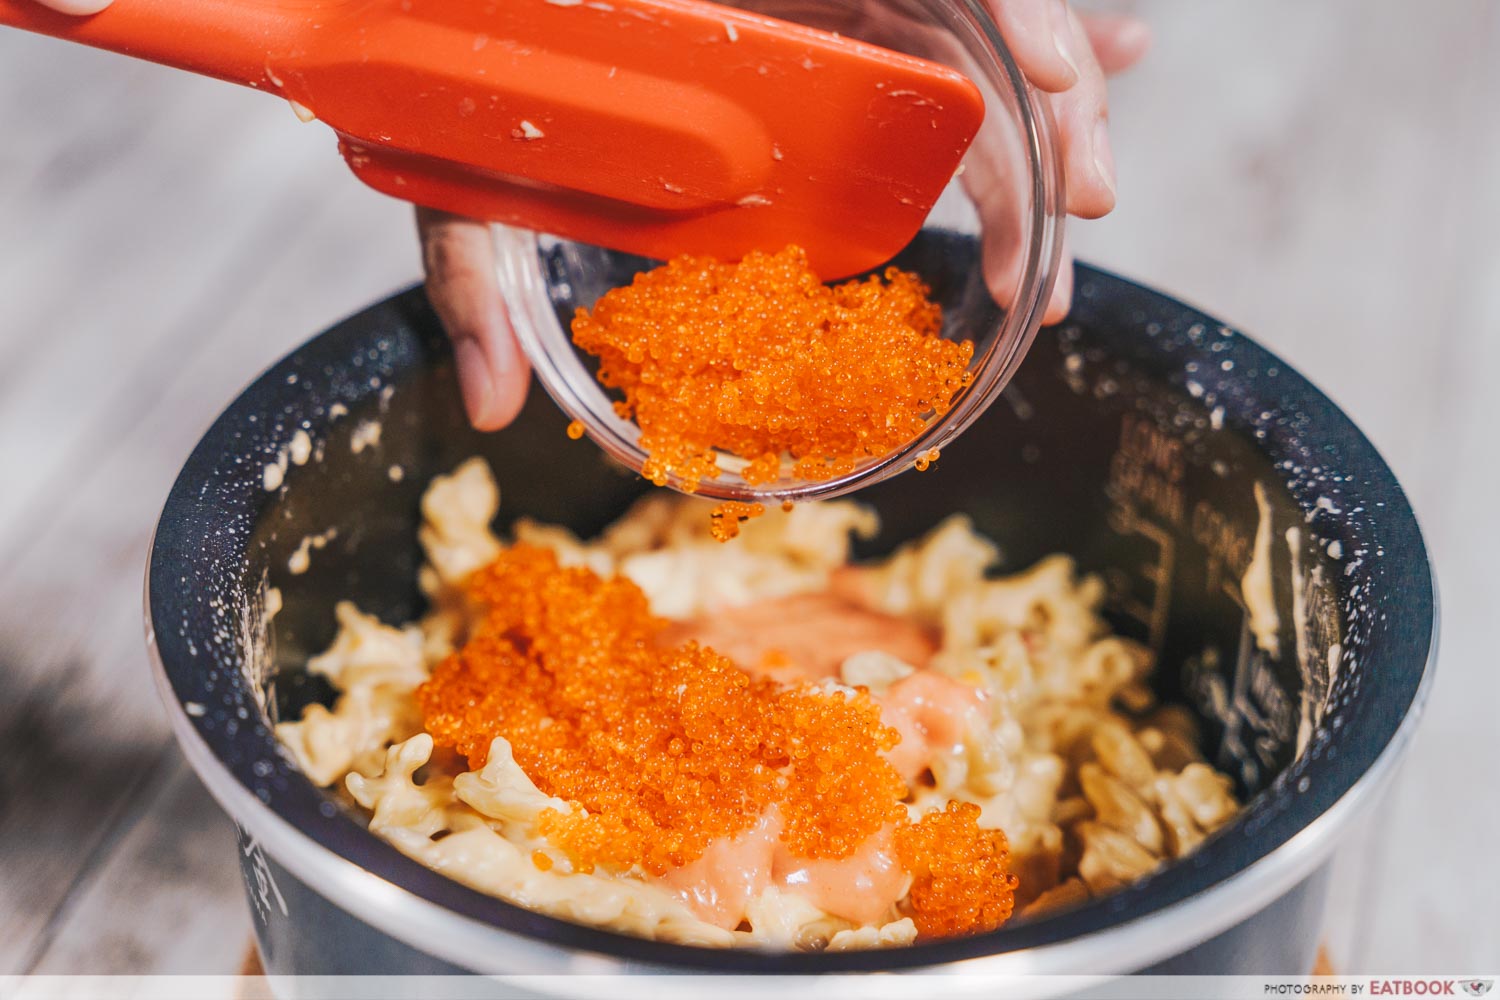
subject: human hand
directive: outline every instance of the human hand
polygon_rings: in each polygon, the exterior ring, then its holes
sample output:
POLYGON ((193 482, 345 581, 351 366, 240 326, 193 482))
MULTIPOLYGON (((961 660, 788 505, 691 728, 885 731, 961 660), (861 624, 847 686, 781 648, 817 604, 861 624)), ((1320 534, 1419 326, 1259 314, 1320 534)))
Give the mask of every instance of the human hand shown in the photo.
MULTIPOLYGON (((1063 168, 1067 214, 1086 219, 1101 218, 1115 206, 1115 172, 1108 128, 1108 108, 1105 78, 1130 68, 1142 58, 1150 46, 1150 31, 1144 22, 1125 15, 1080 13, 1063 0, 991 0, 990 5, 1002 34, 1017 63, 1032 85, 1045 93, 1051 107, 1063 168)), ((1068 313, 1073 291, 1073 261, 1065 233, 1059 273, 1042 322, 1059 323, 1068 313)), ((1007 248, 986 246, 986 273, 1009 268, 1013 262, 991 259, 1006 254, 1007 248)), ((1006 210, 1004 205, 986 206, 986 191, 970 191, 983 213, 1006 210)), ((1000 199, 1015 197, 1005 184, 997 184, 1000 199)), ((991 275, 993 284, 1004 285, 1007 279, 991 275)))
POLYGON ((501 429, 514 420, 524 404, 530 380, 530 365, 519 345, 498 285, 493 237, 488 223, 418 206, 415 213, 426 279, 427 296, 453 344, 456 369, 466 412, 472 425, 481 432, 501 429))

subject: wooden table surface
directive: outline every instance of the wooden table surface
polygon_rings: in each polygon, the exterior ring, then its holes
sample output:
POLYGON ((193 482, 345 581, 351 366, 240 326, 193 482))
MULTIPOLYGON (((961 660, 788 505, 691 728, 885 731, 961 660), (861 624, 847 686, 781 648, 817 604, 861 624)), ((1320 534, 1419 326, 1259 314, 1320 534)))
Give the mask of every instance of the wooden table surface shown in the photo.
MULTIPOLYGON (((180 463, 215 413, 260 369, 315 331, 418 277, 409 211, 350 180, 324 127, 299 124, 286 105, 258 94, 0 28, 0 621, 0 972, 234 972, 250 933, 228 826, 177 753, 147 674, 140 614, 141 571, 154 519, 180 463)), ((1197 302, 1262 339, 1325 388, 1369 432, 1411 492, 1439 566, 1445 620, 1442 667, 1425 723, 1390 801, 1347 852, 1330 920, 1337 964, 1350 972, 1481 972, 1500 968, 1497 758, 1500 673, 1494 642, 1500 465, 1494 414, 1500 347, 1500 8, 1483 0, 1422 4, 1360 0, 1160 0, 1136 5, 1157 29, 1157 46, 1146 65, 1117 82, 1112 103, 1121 206, 1111 219, 1072 228, 1079 255, 1197 302)))

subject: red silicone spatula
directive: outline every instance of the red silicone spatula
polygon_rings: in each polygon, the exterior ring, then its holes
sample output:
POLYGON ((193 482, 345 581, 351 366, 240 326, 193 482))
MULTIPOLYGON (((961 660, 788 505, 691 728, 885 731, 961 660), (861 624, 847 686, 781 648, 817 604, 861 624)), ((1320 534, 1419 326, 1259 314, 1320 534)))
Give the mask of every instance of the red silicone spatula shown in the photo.
POLYGON ((0 22, 228 80, 285 97, 333 127, 349 166, 369 186, 408 201, 659 258, 690 252, 734 259, 753 249, 800 243, 827 279, 857 272, 885 261, 910 239, 952 174, 983 118, 983 100, 970 80, 946 67, 816 30, 697 0, 122 0, 87 19, 55 14, 27 0, 0 0, 0 22))

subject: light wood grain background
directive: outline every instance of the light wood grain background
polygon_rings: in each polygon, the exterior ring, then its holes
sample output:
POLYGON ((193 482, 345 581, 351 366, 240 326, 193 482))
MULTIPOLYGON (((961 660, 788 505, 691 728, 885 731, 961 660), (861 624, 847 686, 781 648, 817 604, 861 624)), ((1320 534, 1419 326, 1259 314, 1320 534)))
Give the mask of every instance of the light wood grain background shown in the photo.
MULTIPOLYGON (((217 410, 262 367, 320 328, 418 276, 408 210, 353 183, 322 126, 299 124, 285 105, 250 92, 0 28, 0 972, 234 972, 250 935, 227 825, 176 752, 147 673, 140 626, 140 580, 150 529, 178 465, 217 410)), ((1478 972, 1500 968, 1500 867, 1493 844, 1500 833, 1494 568, 1500 561, 1495 373, 1500 370, 1500 7, 1482 0, 1411 3, 1358 0, 1158 0, 1134 5, 1155 25, 1158 45, 1145 66, 1116 82, 1113 104, 1121 206, 1112 218, 1072 229, 1079 255, 1182 296, 1255 334, 1319 383, 1364 426, 1406 484, 1425 525, 1441 577, 1445 623, 1442 667, 1427 719, 1390 801, 1346 853, 1330 925, 1340 965, 1353 972, 1478 972)))

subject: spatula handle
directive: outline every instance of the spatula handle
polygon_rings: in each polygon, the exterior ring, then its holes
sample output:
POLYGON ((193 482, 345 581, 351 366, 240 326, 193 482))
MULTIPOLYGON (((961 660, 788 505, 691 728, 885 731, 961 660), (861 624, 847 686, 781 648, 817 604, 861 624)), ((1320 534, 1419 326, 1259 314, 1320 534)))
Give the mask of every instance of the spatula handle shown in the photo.
POLYGON ((284 51, 302 32, 310 30, 335 7, 348 5, 316 0, 119 0, 96 15, 82 17, 57 13, 32 0, 0 0, 0 25, 7 25, 139 58, 281 95, 281 82, 266 62, 273 52, 284 51))
POLYGON ((985 114, 982 93, 953 69, 823 32, 701 0, 118 0, 96 16, 72 17, 47 10, 33 0, 0 0, 0 22, 256 88, 287 99, 337 132, 342 154, 358 176, 377 190, 415 203, 661 258, 688 251, 734 259, 753 249, 799 243, 824 277, 843 277, 885 261, 911 238, 952 176, 985 114))

